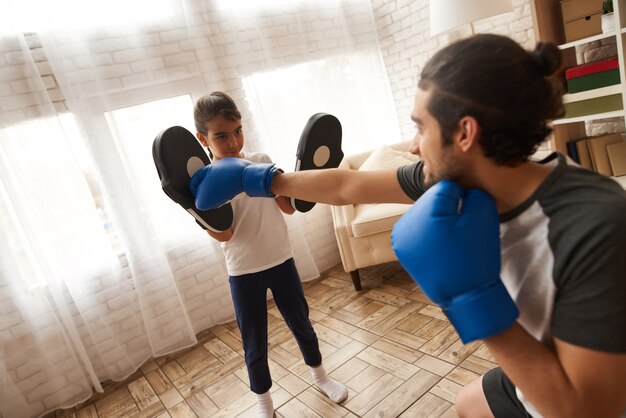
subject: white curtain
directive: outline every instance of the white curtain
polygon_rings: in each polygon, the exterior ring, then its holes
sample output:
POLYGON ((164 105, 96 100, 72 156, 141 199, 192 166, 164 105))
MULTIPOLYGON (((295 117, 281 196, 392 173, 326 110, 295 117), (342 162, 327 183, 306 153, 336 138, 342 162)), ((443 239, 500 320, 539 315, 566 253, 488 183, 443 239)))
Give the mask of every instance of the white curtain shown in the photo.
MULTIPOLYGON (((264 150, 284 169, 292 168, 301 128, 312 113, 321 111, 338 115, 344 126, 344 151, 351 152, 401 140, 378 45, 369 0, 275 1, 195 1, 169 0, 97 2, 26 0, 1 3, 0 33, 0 417, 33 417, 86 400, 106 379, 123 380, 147 360, 196 344, 195 333, 233 317, 221 248, 198 227, 190 216, 162 193, 152 159, 151 144, 158 131, 179 124, 193 132, 192 105, 200 95, 217 89, 231 93, 242 110, 248 151, 264 150)), ((319 274, 300 223, 316 221, 301 215, 287 218, 296 262, 304 281, 319 274)))

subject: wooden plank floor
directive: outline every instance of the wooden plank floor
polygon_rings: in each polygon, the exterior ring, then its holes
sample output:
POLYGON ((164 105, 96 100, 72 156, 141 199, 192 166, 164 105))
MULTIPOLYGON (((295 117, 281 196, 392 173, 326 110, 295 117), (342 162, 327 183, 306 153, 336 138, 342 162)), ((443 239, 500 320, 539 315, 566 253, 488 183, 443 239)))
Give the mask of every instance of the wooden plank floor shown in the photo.
MULTIPOLYGON (((278 417, 292 418, 307 417, 455 417, 454 402, 456 394, 463 386, 497 364, 481 342, 463 345, 440 309, 431 303, 396 262, 361 270, 363 291, 354 291, 350 278, 339 265, 323 273, 322 277, 304 284, 305 294, 310 306, 310 317, 318 336, 326 370, 334 378, 346 384, 350 396, 340 405, 332 403, 313 386, 308 367, 303 362, 297 345, 275 306, 271 302, 268 316, 269 328, 270 367, 273 380, 272 394, 278 417)), ((175 354, 149 361, 125 381, 105 384, 105 392, 72 409, 54 411, 45 417, 106 418, 129 417, 189 418, 204 417, 255 417, 255 396, 249 389, 240 336, 236 325, 233 321, 200 333, 198 345, 175 354)))

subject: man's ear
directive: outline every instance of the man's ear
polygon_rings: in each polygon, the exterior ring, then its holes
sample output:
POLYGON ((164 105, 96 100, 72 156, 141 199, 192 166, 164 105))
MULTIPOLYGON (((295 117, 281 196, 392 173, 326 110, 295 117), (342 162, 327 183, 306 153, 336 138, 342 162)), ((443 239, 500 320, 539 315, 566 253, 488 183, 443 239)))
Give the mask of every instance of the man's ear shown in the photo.
POLYGON ((478 146, 478 141, 480 129, 478 122, 474 116, 466 115, 459 120, 459 129, 457 133, 457 142, 460 147, 462 151, 466 152, 470 150, 473 146, 478 146))
POLYGON ((199 141, 203 146, 208 147, 209 145, 208 143, 208 139, 202 133, 198 132, 197 131, 196 136, 199 141))

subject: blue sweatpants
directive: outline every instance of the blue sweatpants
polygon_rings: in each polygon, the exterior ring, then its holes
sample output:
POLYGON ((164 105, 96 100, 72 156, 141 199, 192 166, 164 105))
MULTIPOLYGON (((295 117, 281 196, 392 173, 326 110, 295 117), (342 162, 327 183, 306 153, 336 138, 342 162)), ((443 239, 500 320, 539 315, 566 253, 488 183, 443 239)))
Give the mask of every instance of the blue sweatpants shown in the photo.
POLYGON ((266 393, 272 385, 268 362, 267 289, 271 290, 277 307, 294 336, 299 346, 306 364, 310 366, 320 365, 322 360, 317 337, 308 317, 309 310, 293 257, 283 263, 270 269, 255 273, 229 277, 230 287, 235 309, 237 322, 241 333, 251 390, 257 394, 266 393))

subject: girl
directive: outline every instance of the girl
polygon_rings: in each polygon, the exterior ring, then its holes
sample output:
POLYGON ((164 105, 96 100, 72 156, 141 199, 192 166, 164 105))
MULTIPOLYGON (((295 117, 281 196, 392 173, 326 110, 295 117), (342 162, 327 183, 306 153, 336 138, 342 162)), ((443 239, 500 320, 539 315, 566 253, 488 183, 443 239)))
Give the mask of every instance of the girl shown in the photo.
MULTIPOLYGON (((270 390, 272 383, 268 365, 267 290, 271 289, 276 305, 296 339, 306 364, 310 366, 315 383, 332 401, 341 402, 349 395, 344 385, 330 378, 324 370, 317 337, 308 317, 308 306, 294 261, 285 221, 281 213, 291 214, 295 211, 286 196, 278 196, 274 199, 251 198, 242 193, 231 201, 234 219, 231 228, 223 232, 207 231, 211 237, 221 242, 225 256, 236 317, 242 338, 251 390, 257 394, 259 417, 274 417, 274 410, 270 390)), ((241 122, 241 115, 232 99, 224 92, 214 92, 199 98, 194 109, 194 118, 198 140, 208 149, 212 162, 227 157, 241 158, 260 163, 271 163, 269 156, 262 153, 243 153, 244 137, 241 122)))

